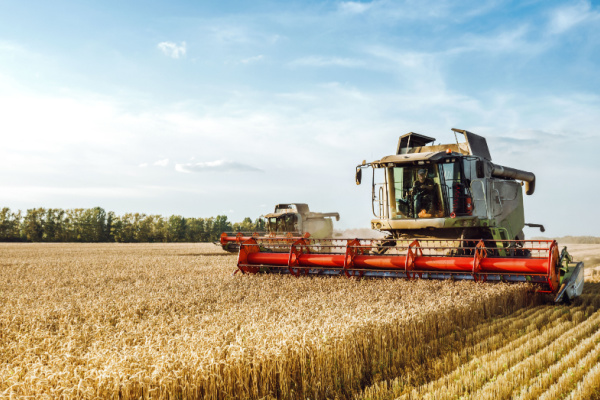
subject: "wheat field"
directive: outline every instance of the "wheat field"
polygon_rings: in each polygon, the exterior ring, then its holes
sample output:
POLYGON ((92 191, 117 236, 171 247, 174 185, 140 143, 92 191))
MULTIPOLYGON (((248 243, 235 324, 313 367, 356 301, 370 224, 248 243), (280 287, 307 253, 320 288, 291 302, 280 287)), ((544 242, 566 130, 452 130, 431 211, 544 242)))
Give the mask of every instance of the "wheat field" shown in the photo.
POLYGON ((302 278, 268 275, 233 275, 237 258, 210 244, 0 244, 0 398, 198 398, 219 399, 242 398, 448 398, 490 396, 508 398, 559 398, 566 392, 575 399, 595 392, 600 378, 598 366, 598 313, 600 284, 588 285, 581 300, 570 306, 541 305, 526 285, 390 280, 359 280, 343 278, 302 278))

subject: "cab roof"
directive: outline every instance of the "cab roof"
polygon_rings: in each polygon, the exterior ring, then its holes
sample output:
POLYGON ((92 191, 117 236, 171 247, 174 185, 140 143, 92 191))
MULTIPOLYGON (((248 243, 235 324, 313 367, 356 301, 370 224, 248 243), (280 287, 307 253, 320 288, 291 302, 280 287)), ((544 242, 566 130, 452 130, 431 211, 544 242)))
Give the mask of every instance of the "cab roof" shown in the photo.
POLYGON ((398 163, 411 163, 415 161, 436 161, 442 158, 444 158, 451 154, 455 156, 469 155, 469 153, 460 148, 455 144, 453 145, 443 145, 422 147, 419 149, 431 149, 434 151, 427 151, 411 153, 391 155, 382 158, 371 163, 373 164, 398 163), (452 150, 450 154, 446 151, 449 149, 452 150))
POLYGON ((456 133, 464 134, 465 141, 458 143, 448 144, 429 145, 436 140, 431 137, 412 132, 402 135, 399 139, 396 154, 383 157, 379 160, 373 162, 370 164, 399 163, 410 163, 416 161, 434 161, 448 156, 448 153, 458 156, 465 155, 471 155, 491 161, 491 156, 485 138, 468 131, 454 128, 451 129, 456 133))

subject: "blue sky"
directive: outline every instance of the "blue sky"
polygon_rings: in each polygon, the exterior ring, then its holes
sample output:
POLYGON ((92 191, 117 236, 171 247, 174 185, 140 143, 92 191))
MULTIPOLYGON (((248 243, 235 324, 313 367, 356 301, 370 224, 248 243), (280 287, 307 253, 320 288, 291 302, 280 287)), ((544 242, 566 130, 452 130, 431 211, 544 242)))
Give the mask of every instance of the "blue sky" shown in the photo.
MULTIPOLYGON (((600 235, 600 214, 592 208, 599 196, 597 152, 600 147, 600 3, 585 1, 325 1, 254 2, 128 1, 35 1, 24 2, 0 0, 0 14, 0 205, 13 208, 98 206, 121 213, 129 211, 203 217, 225 214, 235 221, 267 213, 277 202, 307 202, 314 211, 340 211, 340 228, 369 227, 370 185, 354 185, 354 165, 394 153, 398 136, 412 130, 448 143, 454 140, 450 127, 466 129, 487 137, 494 162, 534 172, 538 178, 536 193, 526 199, 526 221, 545 224, 549 235, 600 235)), ((528 237, 540 234, 529 229, 528 237)))

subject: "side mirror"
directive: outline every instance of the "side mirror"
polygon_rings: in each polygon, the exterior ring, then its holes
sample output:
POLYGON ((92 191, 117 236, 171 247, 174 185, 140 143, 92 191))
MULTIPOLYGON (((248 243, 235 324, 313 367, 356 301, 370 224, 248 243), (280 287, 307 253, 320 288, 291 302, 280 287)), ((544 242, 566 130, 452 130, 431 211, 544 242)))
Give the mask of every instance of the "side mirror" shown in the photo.
POLYGON ((355 180, 357 185, 360 185, 362 180, 362 169, 359 167, 357 167, 356 172, 355 180))

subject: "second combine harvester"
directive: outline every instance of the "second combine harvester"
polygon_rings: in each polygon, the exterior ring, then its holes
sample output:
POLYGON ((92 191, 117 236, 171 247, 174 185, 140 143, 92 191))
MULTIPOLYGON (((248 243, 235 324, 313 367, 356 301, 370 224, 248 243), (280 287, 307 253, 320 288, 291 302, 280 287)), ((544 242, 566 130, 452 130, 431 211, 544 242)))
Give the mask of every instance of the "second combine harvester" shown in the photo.
POLYGON ((288 273, 294 275, 328 275, 436 279, 463 279, 481 281, 531 282, 539 292, 552 294, 556 302, 575 298, 581 294, 583 287, 584 267, 582 262, 574 262, 564 247, 560 252, 555 240, 525 240, 523 230, 526 225, 545 230, 541 224, 525 224, 522 185, 527 196, 534 193, 536 177, 533 173, 493 164, 485 138, 464 130, 453 129, 454 133, 464 135, 464 142, 434 145, 435 139, 412 132, 399 138, 396 154, 357 166, 356 183, 361 184, 363 169, 372 168, 372 207, 375 218, 371 222, 371 228, 388 233, 384 239, 297 239, 283 247, 278 243, 272 245, 269 240, 252 238, 241 244, 237 267, 244 273, 288 273))

